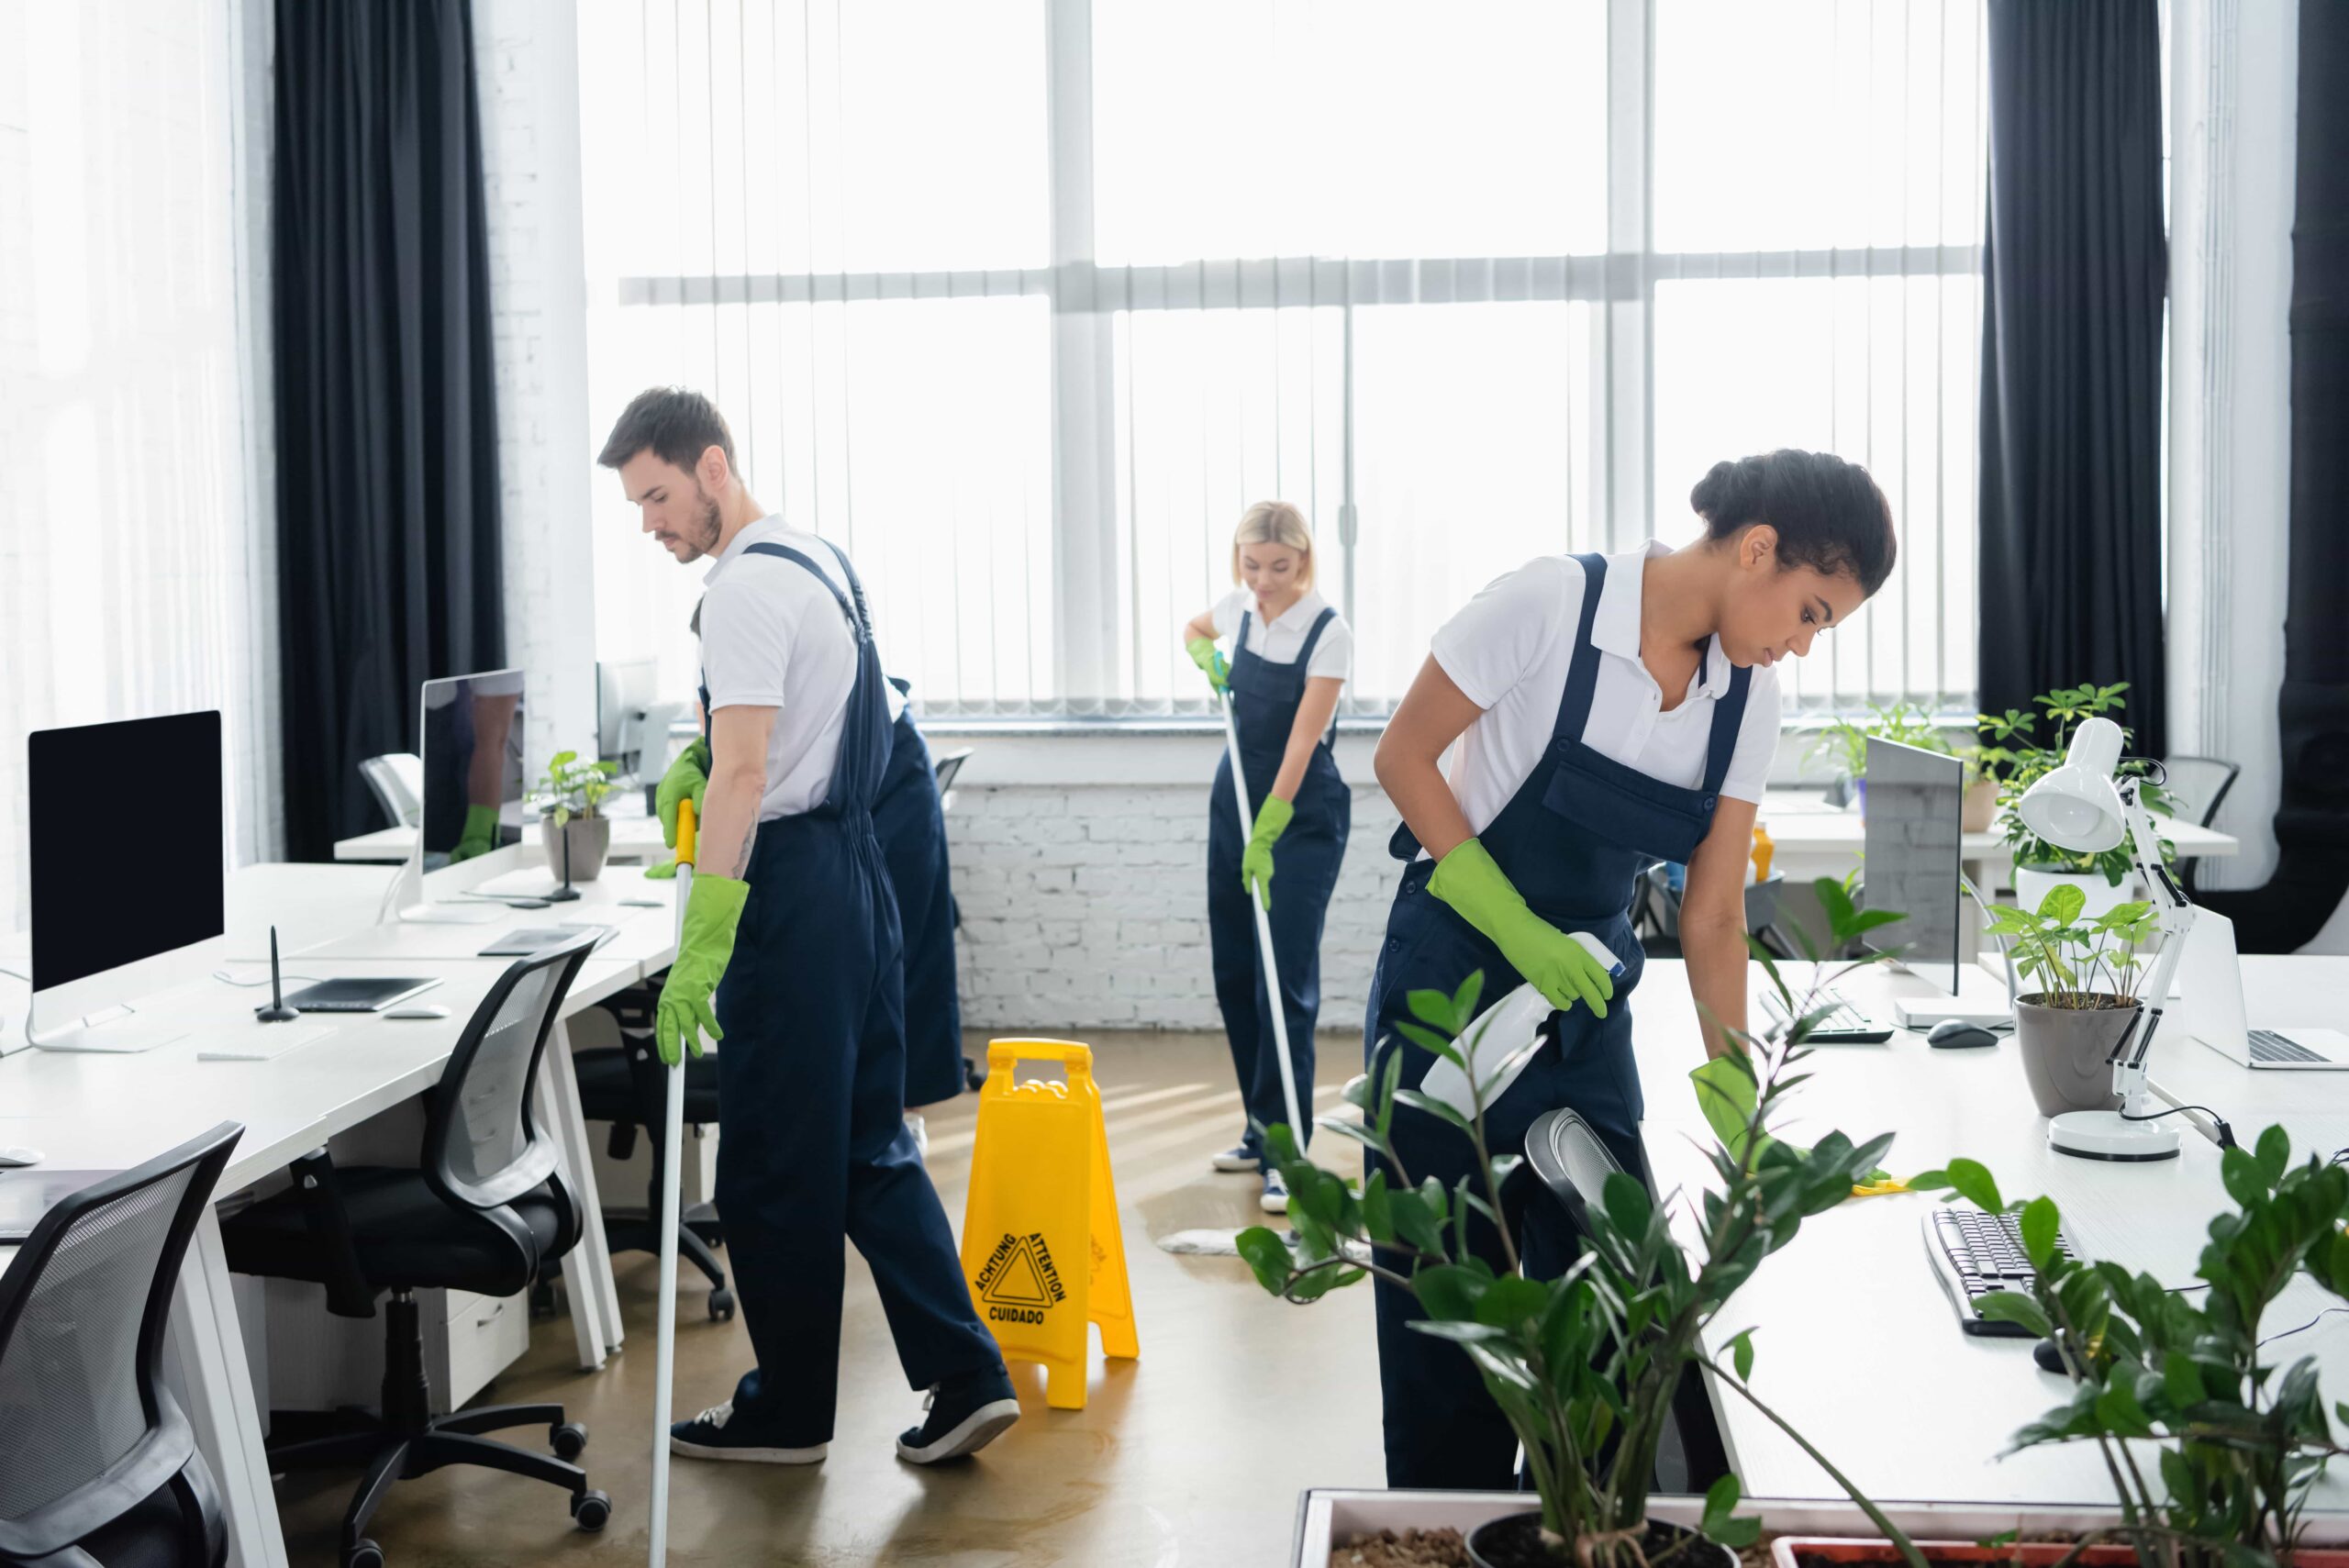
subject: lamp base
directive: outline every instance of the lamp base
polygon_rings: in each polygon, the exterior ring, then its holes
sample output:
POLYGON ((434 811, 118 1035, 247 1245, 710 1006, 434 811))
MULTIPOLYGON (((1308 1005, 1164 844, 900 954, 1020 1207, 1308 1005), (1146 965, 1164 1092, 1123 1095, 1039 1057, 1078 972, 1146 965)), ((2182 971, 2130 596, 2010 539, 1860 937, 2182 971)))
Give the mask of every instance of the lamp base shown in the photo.
POLYGON ((2132 1121, 2115 1111, 2074 1111, 2051 1118, 2047 1132, 2049 1145, 2057 1151, 2082 1158, 2124 1162, 2148 1162, 2177 1158, 2181 1140, 2176 1131, 2145 1121, 2132 1121))

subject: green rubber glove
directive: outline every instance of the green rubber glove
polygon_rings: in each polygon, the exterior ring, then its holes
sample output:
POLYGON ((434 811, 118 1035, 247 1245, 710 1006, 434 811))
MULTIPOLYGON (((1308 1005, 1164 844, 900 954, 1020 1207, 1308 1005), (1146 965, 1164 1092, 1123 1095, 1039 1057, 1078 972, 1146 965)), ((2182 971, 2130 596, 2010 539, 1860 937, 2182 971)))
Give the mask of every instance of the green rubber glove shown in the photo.
POLYGON ((668 862, 661 862, 645 868, 642 874, 647 880, 673 880, 676 875, 681 862, 674 860, 668 862))
POLYGON ((1532 912, 1480 841, 1473 837, 1453 849, 1438 864, 1428 884, 1429 891, 1456 910, 1469 924, 1495 943, 1508 962, 1559 1009, 1570 1009, 1579 1000, 1598 1017, 1606 1018, 1614 985, 1607 971, 1581 944, 1532 912))
POLYGON ((723 1039, 711 1002, 731 958, 741 912, 749 892, 747 882, 704 873, 696 876, 691 886, 677 951, 657 1003, 655 1026, 657 1052, 664 1064, 676 1065, 685 1048, 700 1056, 704 1032, 713 1040, 723 1039))
POLYGON ((457 863, 488 852, 497 845, 498 809, 495 806, 475 805, 467 807, 464 826, 459 840, 450 852, 450 863, 457 863))
POLYGON ((1273 847, 1294 817, 1293 803, 1268 793, 1255 818, 1250 840, 1243 851, 1241 875, 1243 886, 1255 895, 1266 911, 1270 906, 1270 891, 1274 872, 1273 847))
POLYGON ((676 843, 679 802, 691 799, 697 817, 701 816, 711 757, 706 740, 697 739, 688 744, 670 764, 655 791, 655 809, 662 828, 664 843, 673 850, 676 843))
POLYGON ((1207 676, 1217 694, 1221 695, 1229 691, 1229 665, 1213 639, 1197 636, 1186 642, 1186 651, 1207 676))

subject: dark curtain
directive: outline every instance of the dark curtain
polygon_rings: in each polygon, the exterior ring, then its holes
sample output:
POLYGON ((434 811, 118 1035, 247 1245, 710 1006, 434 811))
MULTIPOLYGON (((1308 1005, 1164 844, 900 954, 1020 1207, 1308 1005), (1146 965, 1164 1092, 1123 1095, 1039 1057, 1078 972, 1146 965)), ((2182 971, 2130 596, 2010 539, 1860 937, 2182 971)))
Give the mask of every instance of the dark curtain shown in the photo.
POLYGON ((2128 716, 2138 752, 2158 756, 2165 746, 2160 481, 2163 314, 2165 280, 2159 22, 2155 0, 1990 0, 1988 14, 1989 158, 1979 439, 1979 687, 1984 710, 2031 709, 2032 696, 2055 685, 2129 682, 2128 716))
POLYGON ((293 859, 326 859, 335 840, 383 825, 358 770, 366 756, 417 748, 421 682, 500 664, 503 656, 498 494, 484 201, 468 0, 278 0, 273 240, 280 604, 286 836, 293 859))

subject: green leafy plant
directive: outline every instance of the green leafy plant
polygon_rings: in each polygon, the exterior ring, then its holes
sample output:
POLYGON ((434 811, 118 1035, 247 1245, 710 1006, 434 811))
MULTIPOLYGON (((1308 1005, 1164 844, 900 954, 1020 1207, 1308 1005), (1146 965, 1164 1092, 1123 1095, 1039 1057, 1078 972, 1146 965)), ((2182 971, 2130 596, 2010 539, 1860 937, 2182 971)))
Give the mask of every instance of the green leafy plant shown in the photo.
MULTIPOLYGON (((1827 1014, 1816 1002, 1830 975, 1798 998, 1766 955, 1755 950, 1794 1022, 1762 1038, 1732 1030, 1740 1047, 1698 1071, 1698 1094, 1716 1140, 1709 1154, 1714 1184, 1701 1194, 1654 1198, 1636 1177, 1612 1173, 1588 1212, 1584 1252, 1559 1279, 1528 1278, 1500 1195, 1521 1157, 1492 1149, 1485 1115, 1494 1079, 1477 1083, 1469 1063, 1475 1052, 1483 973, 1469 974, 1455 992, 1413 991, 1398 1031, 1409 1044, 1455 1064, 1471 1081, 1469 1112, 1399 1084, 1403 1051, 1384 1041, 1377 1072, 1348 1092, 1363 1119, 1326 1117, 1318 1125, 1362 1143, 1377 1160, 1359 1184, 1300 1159, 1290 1128, 1268 1128, 1266 1144, 1288 1187, 1295 1248, 1267 1228, 1241 1232, 1238 1247, 1265 1291, 1300 1304, 1372 1276, 1410 1292, 1423 1316, 1412 1328, 1459 1346, 1522 1442, 1540 1502, 1543 1541, 1560 1561, 1586 1568, 1663 1568, 1696 1538, 1684 1535, 1660 1552, 1643 1550, 1649 1493, 1674 1391, 1689 1367, 1701 1367, 1778 1427, 1828 1472, 1916 1568, 1924 1561, 1891 1521, 1749 1386, 1755 1351, 1751 1332, 1717 1333, 1720 1313, 1762 1262, 1876 1173, 1891 1134, 1857 1143, 1835 1131, 1807 1149, 1770 1134, 1786 1095, 1803 1081, 1804 1041, 1827 1014), (1397 1155, 1394 1130, 1398 1115, 1440 1118, 1474 1148, 1473 1172, 1451 1187, 1431 1175, 1415 1184, 1397 1155), (1499 1268, 1471 1244, 1472 1217, 1498 1231, 1499 1268)), ((1709 1490, 1699 1533, 1731 1549, 1755 1540, 1759 1521, 1735 1517, 1742 1488, 1731 1474, 1709 1490)), ((1840 884, 1821 878, 1816 886, 1838 947, 1901 917, 1887 911, 1859 911, 1840 884)))
POLYGON ((574 750, 557 752, 550 761, 547 772, 533 789, 533 798, 543 815, 551 815, 558 828, 566 826, 573 816, 591 820, 598 817, 600 803, 618 787, 618 763, 609 761, 582 762, 574 750))
POLYGON ((2137 1006, 2133 986, 2143 961, 2142 948, 2159 929, 2154 906, 2144 901, 2123 902, 2097 917, 2083 920, 2086 895, 2075 884, 2060 884, 2049 889, 2035 911, 2007 905, 1991 908, 1988 931, 2010 940, 2018 975, 2039 984, 2043 1006, 2069 1010, 2137 1006))
POLYGON ((1998 717, 1986 713, 1976 716, 1977 743, 1961 751, 1976 777, 2002 784, 2037 751, 2029 739, 2036 722, 2033 716, 2010 708, 1998 717))
MULTIPOLYGON (((2115 1263, 2079 1262, 2060 1247, 2061 1213, 2045 1195, 2013 1207, 2033 1275, 2030 1290, 1981 1296, 1980 1311, 2055 1341, 2073 1385, 2070 1398, 2014 1434, 2012 1451, 2050 1443, 2094 1443, 2120 1501, 2123 1526, 2079 1543, 2120 1536, 2149 1568, 2272 1568, 2297 1547, 2309 1491, 2330 1460, 2343 1451, 2333 1438, 2312 1356, 2281 1368, 2264 1358, 2266 1313, 2302 1273, 2336 1296, 2349 1296, 2349 1167, 2311 1158, 2295 1167, 2286 1130, 2270 1126, 2251 1151, 2232 1146, 2221 1151, 2221 1177, 2236 1208, 2211 1220, 2193 1285, 2175 1289, 2115 1263)), ((1962 1159, 1911 1185, 1945 1185, 1988 1213, 2009 1207, 1988 1170, 1962 1159)), ((2332 1411, 2349 1422, 2349 1405, 2332 1411)))
POLYGON ((1833 758, 1842 773, 1855 779, 1865 777, 1869 740, 1874 736, 1943 754, 1955 754, 1952 743, 1926 709, 1903 700, 1887 706, 1871 706, 1865 717, 1838 717, 1822 725, 1807 756, 1833 758))
MULTIPOLYGON (((2057 872, 2102 874, 2110 886, 2120 886, 2133 869, 2132 852, 2127 842, 2091 855, 2065 851, 2030 831, 2015 808, 2031 785, 2064 763, 2073 730, 2082 720, 2098 716, 2115 719, 2125 708, 2126 682, 2101 686, 2091 684, 2073 688, 2057 688, 2033 699, 2050 727, 2050 740, 2043 746, 2029 742, 2038 719, 2012 709, 2000 717, 1980 715, 1977 725, 1998 756, 2001 832, 2016 865, 2057 872), (2026 744, 2009 744, 2021 737, 2026 744)), ((2140 796, 2151 813, 2168 815, 2172 806, 2165 790, 2152 777, 2153 767, 2145 759, 2131 758, 2121 762, 2120 773, 2141 778, 2140 796)), ((2175 848, 2165 840, 2161 850, 2166 862, 2175 862, 2175 848)), ((2124 744, 2133 738, 2133 731, 2122 727, 2124 744)))

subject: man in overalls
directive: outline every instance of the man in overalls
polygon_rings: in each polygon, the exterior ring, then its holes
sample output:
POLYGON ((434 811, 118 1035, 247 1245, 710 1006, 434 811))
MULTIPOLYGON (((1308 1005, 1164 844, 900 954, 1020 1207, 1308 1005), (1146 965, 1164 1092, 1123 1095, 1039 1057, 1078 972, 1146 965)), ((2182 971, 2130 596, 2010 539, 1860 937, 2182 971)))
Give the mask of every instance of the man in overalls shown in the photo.
POLYGON ((902 1119, 905 1070, 902 934, 871 816, 892 744, 882 669, 855 575, 843 553, 764 512, 741 482, 726 423, 704 396, 664 387, 639 395, 619 419, 598 461, 618 472, 645 528, 680 562, 713 560, 696 624, 701 640, 709 762, 696 869, 676 957, 658 1004, 655 1033, 663 1062, 722 1038, 718 1201, 756 1363, 728 1399, 672 1428, 674 1451, 698 1457, 784 1463, 818 1462, 833 1435, 846 1237, 870 1264, 909 1384, 931 1391, 928 1418, 898 1439, 899 1456, 924 1464, 976 1451, 1019 1419, 1019 1406, 994 1340, 975 1316, 946 1217, 902 1119))

